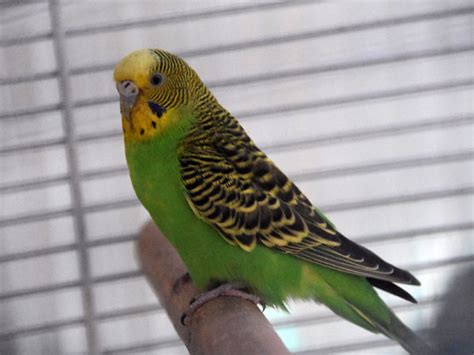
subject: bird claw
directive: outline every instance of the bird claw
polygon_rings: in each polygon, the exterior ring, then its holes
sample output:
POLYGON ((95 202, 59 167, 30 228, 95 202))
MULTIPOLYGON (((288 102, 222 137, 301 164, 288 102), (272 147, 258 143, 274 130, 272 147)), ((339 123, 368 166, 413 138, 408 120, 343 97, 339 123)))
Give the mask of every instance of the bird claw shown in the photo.
POLYGON ((191 281, 192 281, 190 274, 187 271, 186 273, 176 280, 173 286, 173 293, 177 294, 178 293, 180 292, 182 286, 191 281))
POLYGON ((262 313, 265 308, 265 303, 261 301, 259 297, 241 290, 247 287, 245 284, 237 282, 229 283, 223 284, 207 292, 202 293, 191 299, 188 309, 182 314, 181 319, 181 324, 186 326, 186 319, 192 316, 193 313, 204 304, 220 296, 238 297, 249 301, 257 305, 261 304, 263 308, 262 313))

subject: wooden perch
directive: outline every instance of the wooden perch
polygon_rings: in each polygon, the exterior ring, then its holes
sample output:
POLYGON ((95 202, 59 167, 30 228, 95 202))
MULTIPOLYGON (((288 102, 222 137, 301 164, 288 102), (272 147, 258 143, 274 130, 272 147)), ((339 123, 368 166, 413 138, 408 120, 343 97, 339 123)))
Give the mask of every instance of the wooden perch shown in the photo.
POLYGON ((137 251, 142 267, 147 278, 169 316, 178 334, 192 355, 204 354, 208 355, 217 354, 235 355, 248 354, 270 355, 289 354, 287 349, 278 336, 269 322, 255 305, 245 300, 234 297, 219 297, 208 302, 196 310, 187 322, 187 326, 181 325, 181 316, 188 306, 191 299, 199 293, 190 280, 184 282, 182 277, 187 271, 181 260, 171 245, 152 222, 149 222, 138 236, 137 251))

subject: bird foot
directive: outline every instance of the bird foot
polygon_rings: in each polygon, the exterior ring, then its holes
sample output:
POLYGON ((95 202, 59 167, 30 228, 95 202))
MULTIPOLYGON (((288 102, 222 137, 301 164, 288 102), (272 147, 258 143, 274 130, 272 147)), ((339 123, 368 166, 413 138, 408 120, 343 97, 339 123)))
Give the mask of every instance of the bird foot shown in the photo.
POLYGON ((258 296, 241 291, 247 287, 245 284, 237 282, 232 282, 223 284, 207 292, 201 293, 191 300, 188 308, 181 317, 181 324, 186 325, 185 320, 191 317, 194 312, 203 305, 208 302, 220 296, 224 296, 237 297, 247 300, 257 305, 262 304, 264 310, 265 306, 258 296))
POLYGON ((173 286, 173 291, 175 294, 179 293, 184 285, 192 281, 190 274, 187 271, 186 273, 182 275, 179 279, 176 280, 173 286))

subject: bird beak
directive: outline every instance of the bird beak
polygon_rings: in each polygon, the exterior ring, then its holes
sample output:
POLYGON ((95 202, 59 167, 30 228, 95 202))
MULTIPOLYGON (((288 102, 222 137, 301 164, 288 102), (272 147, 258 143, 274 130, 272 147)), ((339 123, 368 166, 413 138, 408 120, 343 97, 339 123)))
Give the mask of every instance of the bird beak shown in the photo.
POLYGON ((131 112, 136 101, 139 91, 136 85, 131 81, 121 81, 116 84, 117 90, 120 96, 120 110, 123 116, 128 120, 130 120, 131 112))

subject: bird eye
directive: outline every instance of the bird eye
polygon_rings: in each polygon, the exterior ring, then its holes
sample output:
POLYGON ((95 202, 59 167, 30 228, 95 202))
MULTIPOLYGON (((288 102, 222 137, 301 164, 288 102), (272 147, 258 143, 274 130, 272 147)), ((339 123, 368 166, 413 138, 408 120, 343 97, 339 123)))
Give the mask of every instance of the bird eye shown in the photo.
POLYGON ((150 82, 152 86, 158 86, 162 84, 164 80, 164 79, 163 75, 159 73, 154 73, 150 78, 150 82))

